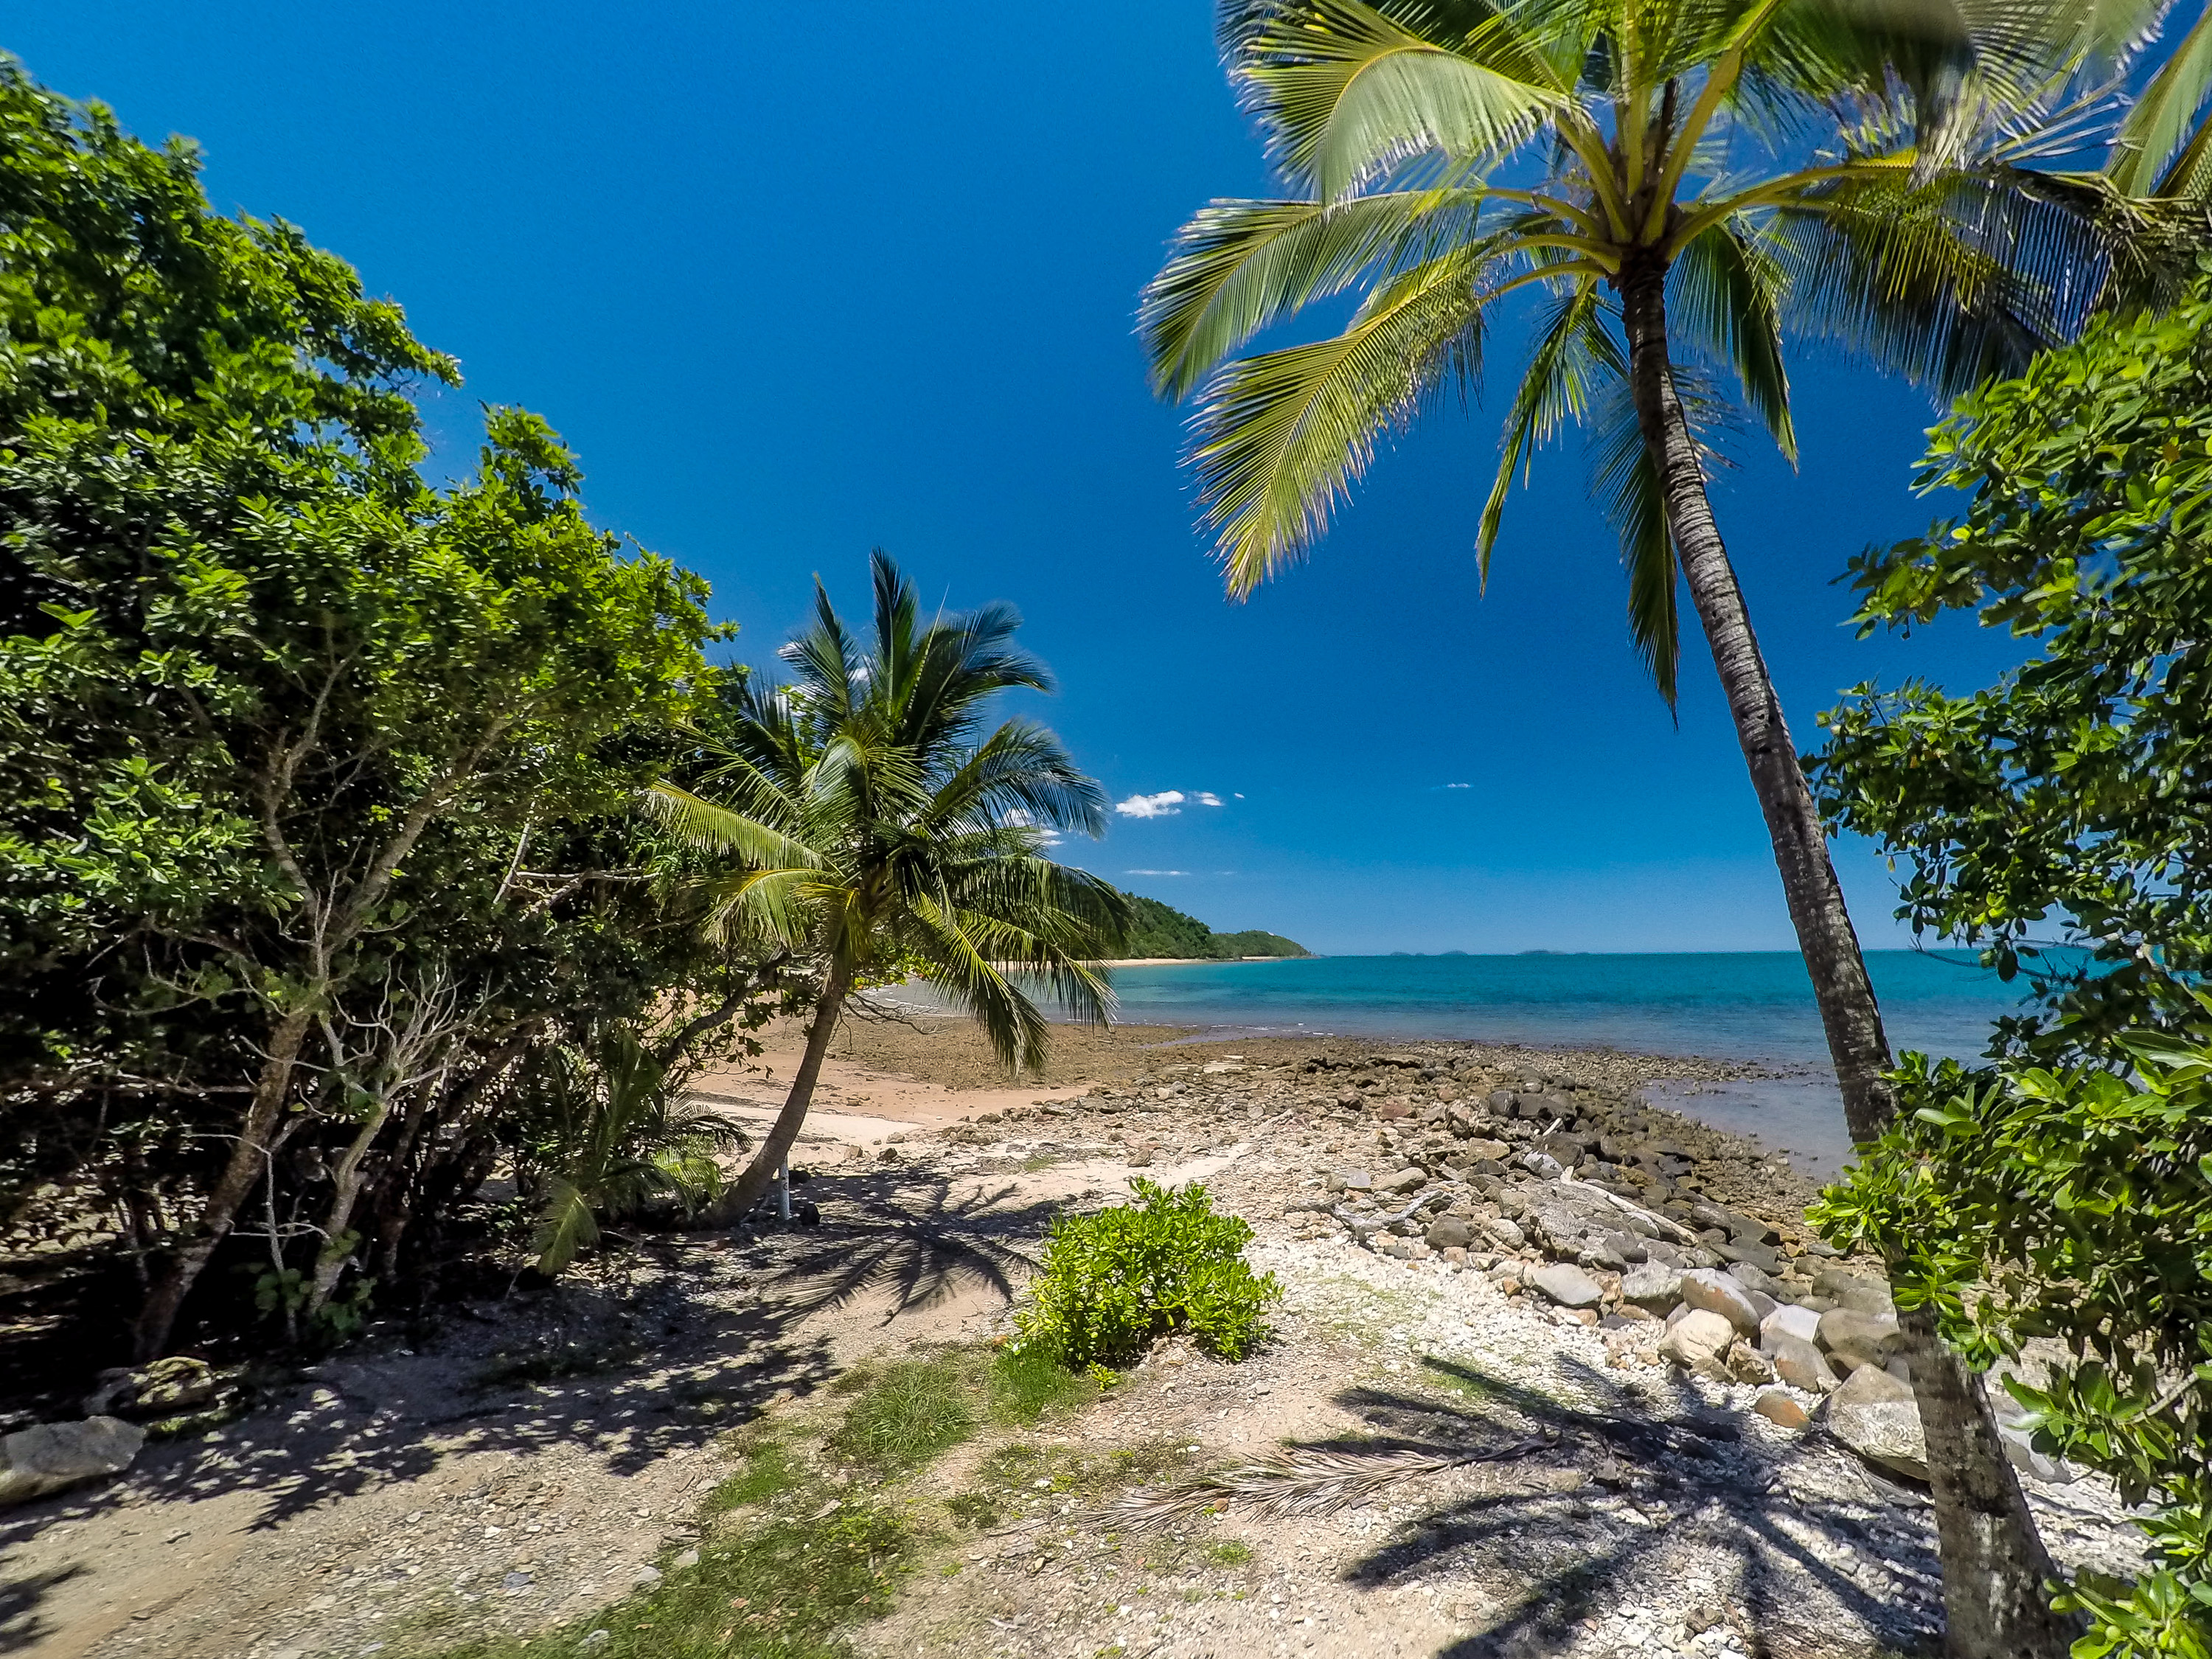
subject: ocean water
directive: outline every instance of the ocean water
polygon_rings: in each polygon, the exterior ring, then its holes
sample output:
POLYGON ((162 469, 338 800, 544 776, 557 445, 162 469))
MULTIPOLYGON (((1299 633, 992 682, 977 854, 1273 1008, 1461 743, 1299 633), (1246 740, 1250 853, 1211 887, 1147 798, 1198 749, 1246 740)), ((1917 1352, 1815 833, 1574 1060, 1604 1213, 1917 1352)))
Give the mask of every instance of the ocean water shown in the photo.
MULTIPOLYGON (((1738 1083, 1656 1085, 1654 1099, 1723 1128, 1754 1136, 1814 1176, 1832 1175, 1850 1152, 1810 981, 1794 952, 1328 957, 1116 969, 1113 975, 1123 1022, 1203 1026, 1210 1036, 1330 1035, 1497 1041, 1548 1047, 1606 1047, 1670 1056, 1691 1055, 1764 1061, 1781 1075, 1738 1083)), ((1888 951, 1867 957, 1893 1048, 1972 1059, 1985 1048, 1993 1020, 2020 1007, 2021 983, 2006 984, 1966 954, 1888 951)))
MULTIPOLYGON (((1130 1023, 1189 1024, 1270 1035, 1317 1033, 1524 1042, 1540 1045, 1607 1046, 1639 1052, 1823 1064, 1827 1051, 1808 977, 1795 952, 1346 957, 1126 968, 1113 970, 1121 1019, 1130 1023)), ((1871 952, 1867 959, 1893 1047, 1966 1058, 1984 1051, 1992 1020, 2018 1006, 2021 984, 2006 984, 1966 954, 1896 951, 1871 952)))

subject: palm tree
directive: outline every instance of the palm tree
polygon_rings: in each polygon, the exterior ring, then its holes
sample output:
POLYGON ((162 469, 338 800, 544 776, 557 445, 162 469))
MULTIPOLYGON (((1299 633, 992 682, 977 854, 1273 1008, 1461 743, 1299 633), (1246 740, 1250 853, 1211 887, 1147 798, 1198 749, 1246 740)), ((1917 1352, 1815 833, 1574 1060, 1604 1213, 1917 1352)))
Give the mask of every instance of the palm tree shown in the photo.
POLYGON ((1103 830, 1104 796, 1048 731, 1026 720, 1009 719, 977 742, 986 702, 1009 688, 1052 689, 1044 666, 1010 642, 1020 618, 1004 604, 921 623, 915 590, 882 551, 873 556, 874 633, 866 648, 851 636, 818 585, 813 624, 781 653, 799 672, 791 684, 742 682, 726 744, 705 758, 714 800, 663 781, 648 792, 644 805, 689 844, 733 859, 732 869, 704 883, 709 927, 723 936, 761 941, 811 961, 819 981, 803 1059, 770 1133, 727 1196, 726 1212, 744 1215, 762 1197, 800 1131, 833 1030, 848 997, 868 982, 915 975, 976 1018, 1002 1060, 1018 1073, 1044 1053, 1048 1024, 1016 980, 1040 979, 1075 1016, 1104 1024, 1114 1004, 1098 963, 1128 926, 1127 900, 1097 877, 1039 856, 1048 834, 1103 830))
MULTIPOLYGON (((1192 453, 1231 592, 1244 595, 1310 545, 1382 439, 1452 381, 1472 386, 1498 303, 1528 289, 1534 330, 1477 538, 1485 577, 1513 474, 1569 422, 1593 428, 1594 485, 1617 526, 1628 572, 1631 635, 1671 707, 1676 682, 1678 587, 1686 585, 1712 653, 1762 810, 1856 1141, 1872 1140, 1894 1109, 1883 1024, 1798 757, 1707 496, 1700 428, 1723 404, 1739 402, 1794 460, 1784 327, 1844 346, 1947 396, 2024 361, 2075 327, 2128 257, 2131 214, 2107 180, 2028 167, 2074 140, 2089 106, 2075 91, 2118 10, 2040 3, 1979 8, 1857 6, 1823 0, 1224 0, 1222 31, 1231 75, 1293 194, 1278 200, 1217 200, 1192 218, 1146 296, 1140 324, 1158 391, 1197 400, 1192 453), (1254 336, 1349 291, 1359 297, 1349 325, 1331 337, 1237 356, 1254 336)), ((1915 1372, 1935 1462, 1953 1651, 1996 1655, 2063 1650, 2039 1584, 2048 1568, 1978 1387, 1917 1322, 1915 1372)))

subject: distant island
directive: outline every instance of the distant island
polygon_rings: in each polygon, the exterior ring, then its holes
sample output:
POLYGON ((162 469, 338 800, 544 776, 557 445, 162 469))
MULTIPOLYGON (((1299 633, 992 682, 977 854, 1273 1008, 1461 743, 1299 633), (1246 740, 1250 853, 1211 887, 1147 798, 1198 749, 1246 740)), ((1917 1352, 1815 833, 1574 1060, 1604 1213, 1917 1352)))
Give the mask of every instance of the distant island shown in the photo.
POLYGON ((1126 895, 1135 915, 1123 948, 1128 959, 1234 959, 1249 957, 1304 957, 1312 954, 1308 949, 1281 935, 1256 930, 1224 933, 1215 933, 1206 924, 1155 900, 1132 894, 1126 895))

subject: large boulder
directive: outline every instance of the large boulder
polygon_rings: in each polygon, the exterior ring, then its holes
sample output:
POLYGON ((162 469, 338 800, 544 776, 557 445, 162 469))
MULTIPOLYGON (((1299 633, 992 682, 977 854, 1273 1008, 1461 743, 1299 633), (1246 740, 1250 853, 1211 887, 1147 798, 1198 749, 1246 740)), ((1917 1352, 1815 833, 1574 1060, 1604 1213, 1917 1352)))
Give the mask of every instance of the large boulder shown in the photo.
POLYGON ((37 1425, 0 1438, 0 1508, 22 1503, 91 1480, 118 1474, 129 1467, 145 1442, 143 1429, 109 1416, 94 1416, 82 1421, 37 1425))
POLYGON ((1661 1357, 1694 1374, 1721 1383, 1733 1381, 1726 1365, 1726 1356, 1738 1335, 1735 1327, 1723 1316, 1700 1309, 1692 1309, 1673 1322, 1657 1346, 1661 1357))
POLYGON ((1817 1342, 1820 1316, 1810 1310, 1790 1304, 1780 1304, 1762 1320, 1760 1328, 1762 1341, 1772 1335, 1782 1334, 1808 1343, 1817 1342))
POLYGON ((1475 1242, 1476 1235, 1474 1228, 1467 1220, 1447 1216, 1432 1222, 1425 1233, 1425 1242, 1433 1249, 1466 1248, 1475 1242))
POLYGON ((1603 1301, 1603 1288, 1579 1267, 1559 1261, 1541 1266, 1528 1275, 1528 1283, 1554 1303, 1571 1309, 1593 1308, 1603 1301))
POLYGON ((1430 1178, 1426 1171, 1416 1166, 1408 1166, 1389 1176, 1376 1184, 1377 1191, 1401 1195, 1413 1192, 1428 1184, 1430 1178))
POLYGON ((1867 1314, 1840 1307, 1819 1316, 1817 1342, 1828 1353, 1838 1370, 1854 1371, 1862 1368, 1883 1369, 1900 1348, 1904 1337, 1894 1318, 1867 1314))
POLYGON ((1890 1288, 1884 1282, 1828 1264, 1815 1271, 1813 1293, 1851 1311, 1877 1316, 1894 1314, 1890 1288))
POLYGON ((1839 1382, 1836 1373, 1815 1345, 1778 1329, 1763 1335, 1760 1346, 1774 1365, 1777 1375, 1785 1382, 1810 1393, 1825 1394, 1833 1390, 1839 1382))
POLYGON ((1860 1456, 1887 1471, 1924 1481, 1928 1477, 1926 1443, 1918 1411, 1911 1388, 1877 1365, 1864 1365, 1853 1371, 1822 1404, 1821 1419, 1836 1436, 1860 1456))
POLYGON ((1692 1308, 1714 1313, 1727 1320, 1737 1333, 1755 1341, 1759 1337, 1761 1315, 1747 1291, 1727 1273, 1713 1269, 1693 1269, 1681 1274, 1681 1299, 1692 1308))
POLYGON ((1623 1301, 1657 1315, 1671 1310, 1680 1299, 1681 1272, 1656 1261, 1633 1268, 1623 1277, 1620 1291, 1623 1301))

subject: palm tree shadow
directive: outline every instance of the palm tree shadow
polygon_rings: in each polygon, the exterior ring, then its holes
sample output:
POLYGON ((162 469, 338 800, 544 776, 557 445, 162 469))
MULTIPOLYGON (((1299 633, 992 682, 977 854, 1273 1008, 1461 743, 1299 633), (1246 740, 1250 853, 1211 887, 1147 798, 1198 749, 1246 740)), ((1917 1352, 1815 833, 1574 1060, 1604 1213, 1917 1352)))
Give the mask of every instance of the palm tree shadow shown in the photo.
POLYGON ((1319 1450, 1391 1449, 1452 1456, 1480 1451, 1532 1431, 1551 1443, 1541 1474, 1516 1477, 1503 1465, 1490 1465, 1478 1491, 1447 1499, 1404 1523, 1346 1571, 1347 1583, 1375 1588, 1450 1565, 1508 1589, 1507 1607, 1487 1626, 1441 1650, 1444 1659, 1531 1659, 1566 1650, 1590 1614, 1622 1598, 1620 1589, 1668 1574, 1667 1557, 1685 1539, 1723 1548, 1735 1559, 1736 1583, 1722 1595, 1746 1608, 1754 1653, 1777 1656, 1831 1651, 1835 1632, 1808 1624, 1845 1613, 1878 1640, 1905 1651, 1925 1645, 1941 1625, 1936 1613, 1908 1605, 1895 1578, 1933 1584, 1938 1570, 1927 1527, 1899 1528, 1874 1491, 1866 1504, 1809 1502, 1790 1492, 1786 1476, 1812 1459, 1835 1456, 1817 1433, 1779 1449, 1744 1442, 1735 1422, 1711 1413, 1680 1377, 1670 1373, 1671 1415, 1616 1379, 1571 1358, 1562 1364, 1595 1408, 1573 1405, 1464 1364, 1430 1358, 1424 1369, 1462 1400, 1361 1386, 1335 1397, 1383 1432, 1298 1443, 1319 1450), (1594 1486, 1644 1512, 1644 1522, 1622 1526, 1591 1509, 1594 1486), (1880 1577, 1831 1564, 1839 1552, 1863 1557, 1876 1540, 1891 1571, 1880 1577), (1819 1589, 1822 1613, 1808 1605, 1808 1587, 1819 1589))
POLYGON ((969 1288, 980 1288, 1008 1302, 1036 1261, 1022 1243, 1041 1235, 1060 1206, 1044 1200, 1012 1203, 1017 1189, 1011 1185, 955 1200, 951 1180, 939 1176, 919 1182, 909 1176, 897 1179, 893 1203, 890 1181, 879 1177, 837 1180, 836 1197, 854 1201, 841 1217, 837 1233, 805 1249, 770 1281, 785 1290, 787 1305, 800 1315, 848 1306, 866 1295, 881 1295, 885 1304, 882 1323, 940 1304, 969 1288))

